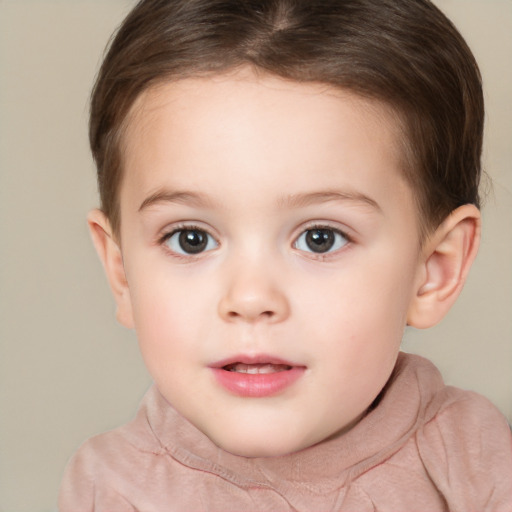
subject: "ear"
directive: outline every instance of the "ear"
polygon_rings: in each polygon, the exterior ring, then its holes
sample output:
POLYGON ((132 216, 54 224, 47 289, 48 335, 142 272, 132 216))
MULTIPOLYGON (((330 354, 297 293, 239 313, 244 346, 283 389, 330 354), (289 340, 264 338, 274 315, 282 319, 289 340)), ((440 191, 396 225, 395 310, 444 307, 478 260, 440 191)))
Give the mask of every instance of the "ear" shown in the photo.
POLYGON ((113 294, 117 306, 116 317, 119 323, 128 328, 133 328, 133 319, 130 294, 125 272, 121 251, 119 246, 115 240, 108 220, 102 211, 95 209, 88 214, 87 221, 94 245, 102 263, 113 294))
POLYGON ((409 308, 407 321, 408 325, 419 328, 427 328, 435 325, 440 322, 460 294, 479 247, 481 228, 481 219, 479 210, 473 205, 468 204, 460 207, 453 211, 428 239, 425 243, 418 270, 418 277, 414 295, 409 308))

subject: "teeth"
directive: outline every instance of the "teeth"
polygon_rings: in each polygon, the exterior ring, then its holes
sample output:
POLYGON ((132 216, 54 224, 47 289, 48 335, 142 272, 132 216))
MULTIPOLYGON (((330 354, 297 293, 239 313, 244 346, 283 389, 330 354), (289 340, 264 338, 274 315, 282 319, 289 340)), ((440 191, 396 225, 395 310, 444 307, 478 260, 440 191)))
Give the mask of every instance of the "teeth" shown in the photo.
POLYGON ((276 365, 268 363, 266 364, 254 364, 250 365, 241 363, 236 363, 228 366, 224 368, 229 371, 248 374, 267 374, 289 370, 290 366, 278 364, 276 365))

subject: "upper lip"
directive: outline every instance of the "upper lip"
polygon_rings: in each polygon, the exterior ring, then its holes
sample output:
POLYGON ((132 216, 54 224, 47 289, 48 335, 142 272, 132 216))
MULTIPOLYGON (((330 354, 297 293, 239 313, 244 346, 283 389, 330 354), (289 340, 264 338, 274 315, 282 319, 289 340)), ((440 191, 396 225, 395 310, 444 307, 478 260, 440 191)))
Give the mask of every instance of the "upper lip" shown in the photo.
POLYGON ((250 365, 253 364, 262 364, 283 365, 291 367, 303 367, 305 366, 273 355, 265 354, 238 354, 215 362, 209 365, 212 368, 221 368, 238 363, 250 365))

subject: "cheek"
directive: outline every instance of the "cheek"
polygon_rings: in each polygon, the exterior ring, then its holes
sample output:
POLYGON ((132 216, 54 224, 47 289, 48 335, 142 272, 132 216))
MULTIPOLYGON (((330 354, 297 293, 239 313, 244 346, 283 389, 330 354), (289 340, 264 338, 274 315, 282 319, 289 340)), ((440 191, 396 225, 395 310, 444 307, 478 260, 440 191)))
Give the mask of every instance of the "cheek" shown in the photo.
POLYGON ((401 343, 406 321, 407 294, 397 288, 397 271, 389 267, 377 269, 367 267, 364 272, 351 272, 332 281, 323 295, 326 299, 320 304, 316 303, 311 310, 313 317, 304 318, 303 331, 309 333, 307 337, 315 339, 315 359, 322 371, 323 385, 330 389, 335 403, 345 403, 345 411, 361 412, 369 406, 385 385, 394 367, 401 343))
POLYGON ((396 261, 392 253, 387 257, 370 255, 367 259, 355 258, 356 263, 338 272, 316 279, 315 285, 305 288, 310 290, 308 299, 297 303, 297 307, 302 307, 303 329, 315 335, 319 349, 352 352, 354 357, 387 350, 398 347, 405 327, 413 280, 413 270, 409 260, 396 261))
POLYGON ((185 340, 190 344, 191 333, 198 329, 197 315, 202 305, 189 282, 170 273, 168 268, 163 265, 147 265, 147 270, 143 272, 138 272, 136 278, 130 281, 130 292, 135 328, 141 349, 144 357, 157 357, 186 347, 185 340))

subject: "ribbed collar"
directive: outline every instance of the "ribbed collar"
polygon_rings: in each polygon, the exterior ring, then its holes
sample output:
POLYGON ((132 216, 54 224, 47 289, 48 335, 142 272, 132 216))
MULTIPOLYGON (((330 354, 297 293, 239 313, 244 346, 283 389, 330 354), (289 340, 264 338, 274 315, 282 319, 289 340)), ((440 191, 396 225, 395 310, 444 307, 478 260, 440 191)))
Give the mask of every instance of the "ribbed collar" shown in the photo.
POLYGON ((423 415, 427 405, 443 386, 442 378, 433 364, 421 357, 400 353, 394 371, 371 411, 352 429, 343 435, 289 455, 272 458, 249 458, 233 455, 217 447, 201 432, 175 411, 154 386, 147 393, 134 423, 139 434, 134 442, 143 450, 165 452, 179 463, 194 469, 215 474, 242 488, 257 487, 269 487, 285 494, 299 489, 317 495, 336 491, 361 474, 386 459, 402 447, 424 421, 423 415))

